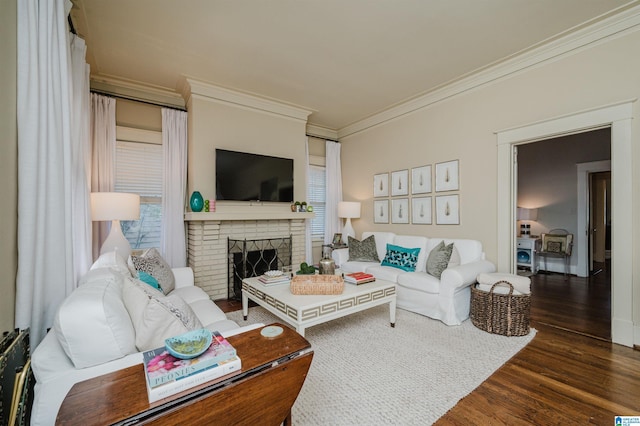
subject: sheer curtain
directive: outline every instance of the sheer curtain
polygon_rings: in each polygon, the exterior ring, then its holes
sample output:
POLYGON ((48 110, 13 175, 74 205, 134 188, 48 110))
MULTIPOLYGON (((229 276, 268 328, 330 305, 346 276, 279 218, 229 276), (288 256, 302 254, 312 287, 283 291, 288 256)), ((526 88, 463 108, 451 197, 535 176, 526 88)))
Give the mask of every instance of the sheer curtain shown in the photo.
POLYGON ((16 284, 16 328, 30 328, 31 347, 36 347, 52 324, 55 313, 60 303, 76 286, 76 272, 83 269, 89 243, 85 232, 88 226, 88 192, 85 145, 80 139, 87 125, 80 113, 82 106, 77 105, 88 97, 88 75, 84 60, 84 45, 67 31, 67 18, 71 3, 65 0, 22 0, 17 2, 17 104, 18 138, 18 265, 16 284))
POLYGON ((337 215, 338 204, 342 199, 342 188, 341 165, 340 157, 341 153, 341 147, 339 142, 326 141, 326 201, 325 224, 325 237, 324 235, 325 244, 331 244, 334 233, 342 232, 342 224, 340 219, 337 215))
POLYGON ((165 259, 171 267, 180 267, 186 265, 186 250, 184 212, 186 184, 187 152, 187 113, 182 111, 162 107, 162 127, 163 149, 163 192, 162 211, 163 223, 161 235, 161 248, 165 259))
MULTIPOLYGON (((91 112, 90 129, 92 149, 91 164, 91 192, 113 192, 115 184, 116 117, 116 99, 98 94, 91 93, 91 112)), ((93 240, 92 249, 93 259, 97 259, 102 244, 109 234, 110 222, 93 222, 93 240)))

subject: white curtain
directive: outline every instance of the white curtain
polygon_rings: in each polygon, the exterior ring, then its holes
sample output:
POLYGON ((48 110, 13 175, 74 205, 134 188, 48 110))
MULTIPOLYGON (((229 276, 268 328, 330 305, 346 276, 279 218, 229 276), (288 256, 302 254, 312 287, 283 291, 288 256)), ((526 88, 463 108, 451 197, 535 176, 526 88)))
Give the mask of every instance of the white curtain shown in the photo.
MULTIPOLYGON (((90 129, 92 149, 91 164, 91 192, 114 192, 115 182, 116 131, 116 99, 95 93, 91 93, 91 112, 90 129)), ((93 260, 98 258, 102 244, 109 234, 110 221, 93 222, 93 241, 92 248, 93 260)))
MULTIPOLYGON (((312 219, 306 219, 305 234, 305 260, 309 265, 313 264, 313 258, 312 235, 312 219)), ((305 159, 306 157, 305 184, 306 195, 305 199, 309 200, 309 178, 310 174, 309 147, 309 139, 307 136, 305 143, 305 159)))
POLYGON ((31 329, 31 345, 34 349, 43 338, 48 327, 52 326, 54 315, 60 303, 76 286, 76 272, 85 268, 89 242, 86 235, 88 224, 88 192, 85 145, 82 140, 87 124, 80 115, 82 102, 88 97, 88 75, 84 60, 84 46, 78 39, 74 40, 67 29, 67 17, 72 3, 65 0, 22 0, 17 2, 17 100, 18 146, 18 265, 16 284, 16 327, 31 329))
POLYGON ((171 267, 181 267, 186 265, 186 250, 184 212, 186 185, 187 151, 187 112, 166 108, 162 108, 163 167, 163 194, 162 211, 163 223, 161 235, 161 247, 164 258, 171 267))
POLYGON ((341 153, 341 148, 340 143, 330 141, 326 141, 326 200, 325 223, 325 233, 324 238, 325 244, 331 244, 334 233, 338 233, 342 231, 343 226, 340 219, 337 214, 338 203, 342 200, 342 188, 341 165, 340 157, 341 153))

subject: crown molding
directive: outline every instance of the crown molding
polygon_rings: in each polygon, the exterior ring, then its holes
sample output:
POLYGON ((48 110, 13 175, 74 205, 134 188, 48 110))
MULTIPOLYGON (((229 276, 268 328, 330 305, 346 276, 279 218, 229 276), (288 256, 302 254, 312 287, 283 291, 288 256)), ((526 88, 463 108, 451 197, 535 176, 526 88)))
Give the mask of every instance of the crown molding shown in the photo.
POLYGON ((332 129, 312 124, 307 124, 306 129, 306 134, 309 136, 317 137, 317 138, 334 140, 334 141, 338 139, 338 132, 334 129, 332 129))
POLYGON ((308 117, 313 111, 290 105, 285 103, 248 94, 225 88, 186 77, 182 85, 182 93, 184 100, 188 102, 189 98, 194 95, 199 95, 199 97, 224 103, 228 103, 244 107, 287 117, 306 122, 308 117))
POLYGON ((91 75, 90 84, 91 90, 106 94, 128 99, 156 104, 161 106, 165 106, 182 109, 185 109, 185 102, 179 93, 162 88, 153 86, 145 85, 131 81, 102 74, 91 75))
POLYGON ((559 37, 546 43, 493 65, 480 69, 435 90, 406 101, 359 121, 338 130, 338 139, 342 139, 381 124, 475 89, 492 84, 533 67, 552 62, 580 52, 586 49, 639 30, 640 26, 640 6, 634 6, 599 21, 591 25, 580 28, 563 37, 559 37))

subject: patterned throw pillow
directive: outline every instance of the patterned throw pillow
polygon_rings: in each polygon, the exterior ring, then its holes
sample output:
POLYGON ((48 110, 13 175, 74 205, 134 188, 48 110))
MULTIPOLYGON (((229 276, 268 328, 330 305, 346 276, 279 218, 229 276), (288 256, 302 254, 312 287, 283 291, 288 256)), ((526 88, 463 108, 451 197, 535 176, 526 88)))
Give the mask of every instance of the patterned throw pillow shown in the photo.
POLYGON ((453 243, 445 246, 444 241, 441 241, 436 247, 431 250, 427 259, 426 269, 429 274, 439 279, 440 279, 442 273, 448 266, 454 246, 453 243))
POLYGON ((191 307, 179 296, 175 294, 167 296, 138 280, 132 278, 126 281, 123 287, 123 300, 135 330, 135 344, 139 351, 151 350, 164 345, 164 339, 178 335, 195 329, 202 328, 202 324, 191 307))
POLYGON ((170 267, 155 248, 150 248, 144 252, 141 256, 136 256, 132 255, 130 259, 136 271, 142 271, 148 273, 157 280, 162 290, 165 295, 171 292, 175 287, 175 277, 170 267))
POLYGON ((349 257, 348 261, 380 262, 377 253, 374 235, 372 235, 360 241, 348 235, 349 257))
POLYGON ((412 272, 415 271, 420 248, 406 248, 389 244, 387 244, 387 249, 385 257, 381 264, 384 266, 389 266, 401 269, 408 272, 412 272))

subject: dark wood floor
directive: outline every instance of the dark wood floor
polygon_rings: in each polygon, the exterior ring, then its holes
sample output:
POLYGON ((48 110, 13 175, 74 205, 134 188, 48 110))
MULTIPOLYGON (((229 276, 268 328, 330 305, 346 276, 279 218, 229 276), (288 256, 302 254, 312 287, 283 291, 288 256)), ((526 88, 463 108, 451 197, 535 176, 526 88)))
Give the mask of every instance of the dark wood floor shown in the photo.
POLYGON ((532 326, 538 330, 533 341, 502 367, 473 392, 463 399, 435 424, 442 425, 456 425, 497 424, 520 425, 541 424, 583 425, 587 424, 602 425, 614 424, 614 415, 640 415, 640 351, 611 343, 610 320, 611 312, 610 271, 604 268, 601 272, 589 278, 565 277, 560 274, 538 274, 532 278, 532 326))
MULTIPOLYGON (((602 425, 614 424, 614 415, 640 415, 640 351, 610 343, 610 274, 604 267, 602 272, 589 278, 565 277, 561 274, 539 274, 532 277, 532 299, 531 322, 537 333, 533 341, 509 361, 474 391, 463 399, 435 424, 441 425, 540 425, 544 424, 583 425, 587 424, 602 425)), ((219 302, 225 312, 242 308, 240 302, 219 302)))

